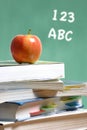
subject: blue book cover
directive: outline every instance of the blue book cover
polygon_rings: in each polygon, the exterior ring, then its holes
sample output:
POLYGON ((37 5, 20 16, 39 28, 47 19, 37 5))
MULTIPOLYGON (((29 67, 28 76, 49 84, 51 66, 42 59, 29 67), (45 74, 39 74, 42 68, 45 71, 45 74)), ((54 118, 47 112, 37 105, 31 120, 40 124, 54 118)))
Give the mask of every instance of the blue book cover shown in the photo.
POLYGON ((14 104, 23 105, 27 103, 40 101, 44 100, 44 98, 31 98, 33 99, 28 99, 20 100, 16 100, 8 102, 5 103, 8 103, 14 104))

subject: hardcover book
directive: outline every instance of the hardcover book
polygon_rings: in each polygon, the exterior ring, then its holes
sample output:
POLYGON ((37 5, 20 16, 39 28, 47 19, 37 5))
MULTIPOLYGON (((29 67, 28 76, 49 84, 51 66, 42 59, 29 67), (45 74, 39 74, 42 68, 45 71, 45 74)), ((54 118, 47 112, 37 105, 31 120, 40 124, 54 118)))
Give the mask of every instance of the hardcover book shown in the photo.
POLYGON ((9 101, 1 103, 0 104, 0 121, 18 121, 25 120, 31 117, 31 116, 35 116, 41 114, 49 112, 54 111, 54 109, 57 109, 57 107, 60 109, 63 109, 63 105, 64 107, 63 102, 62 104, 58 97, 56 98, 34 98, 30 99, 18 100, 9 101), (48 111, 42 109, 45 105, 47 109, 48 107, 48 111), (58 106, 59 105, 59 108, 58 106))
POLYGON ((0 61, 0 83, 7 82, 13 82, 28 80, 44 80, 57 79, 64 78, 65 74, 64 69, 64 63, 60 62, 53 62, 43 61, 39 61, 34 64, 26 64, 28 63, 23 64, 19 64, 14 61, 0 61))
POLYGON ((40 111, 40 107, 43 102, 48 101, 48 99, 38 98, 35 98, 31 99, 17 100, 11 101, 0 103, 0 121, 21 121, 27 119, 31 117, 31 113, 39 112, 40 111))
POLYGON ((34 108, 35 111, 39 111, 40 109, 40 105, 39 105, 42 100, 41 98, 36 98, 34 99, 29 99, 21 100, 11 101, 0 103, 0 120, 5 121, 19 121, 24 120, 30 118, 30 113, 32 109, 32 112, 34 108))

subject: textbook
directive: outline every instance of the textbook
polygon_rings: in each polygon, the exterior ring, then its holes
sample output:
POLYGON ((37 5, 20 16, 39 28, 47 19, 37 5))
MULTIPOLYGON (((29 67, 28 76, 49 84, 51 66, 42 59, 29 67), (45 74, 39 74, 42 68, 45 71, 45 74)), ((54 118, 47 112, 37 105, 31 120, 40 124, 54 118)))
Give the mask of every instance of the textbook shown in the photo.
POLYGON ((56 97, 58 98, 37 98, 18 100, 9 101, 1 103, 0 104, 0 121, 19 121, 27 119, 33 116, 35 116, 41 114, 48 114, 54 112, 58 110, 59 111, 63 109, 64 109, 65 106, 63 105, 65 104, 60 101, 60 98, 56 97))
POLYGON ((47 98, 43 99, 45 98, 34 98, 32 99, 17 100, 16 100, 4 102, 2 103, 0 103, 0 121, 19 121, 24 120, 30 118, 31 114, 35 115, 33 113, 39 112, 40 110, 41 105, 47 102, 55 100, 56 99, 47 98))
POLYGON ((26 88, 22 89, 10 89, 12 88, 8 89, 3 89, 5 88, 1 89, 0 90, 0 103, 8 101, 18 100, 29 99, 36 98, 36 96, 33 90, 34 89, 24 89, 26 88))
POLYGON ((62 95, 69 96, 70 95, 74 96, 75 95, 81 95, 86 96, 87 94, 87 82, 85 81, 77 81, 67 80, 63 80, 63 81, 65 85, 63 86, 65 86, 63 92, 58 91, 60 92, 57 94, 62 95))
POLYGON ((64 85, 63 87, 63 91, 54 90, 44 89, 45 90, 40 89, 34 90, 34 92, 37 96, 42 97, 46 97, 61 96, 69 96, 82 95, 86 96, 87 94, 87 82, 79 81, 65 80, 63 79, 62 81, 64 85))
POLYGON ((55 79, 57 80, 44 80, 40 81, 42 80, 37 81, 39 80, 33 81, 35 80, 31 81, 26 80, 28 81, 24 80, 20 81, 9 82, 6 82, 0 83, 0 87, 1 91, 3 89, 25 89, 23 88, 30 89, 41 89, 45 90, 43 89, 57 90, 62 91, 63 89, 64 84, 63 84, 62 80, 61 80, 55 79))
POLYGON ((35 111, 39 111, 40 107, 39 109, 40 105, 39 106, 40 102, 42 99, 39 98, 35 99, 37 98, 33 99, 29 99, 21 100, 11 101, 0 103, 0 120, 9 121, 15 121, 20 120, 18 121, 23 120, 30 118, 30 113, 28 113, 32 110, 30 109, 35 109, 35 111))
POLYGON ((0 83, 7 82, 15 82, 25 80, 27 81, 32 80, 46 80, 57 79, 64 78, 65 76, 64 63, 60 62, 56 62, 44 61, 38 61, 34 64, 30 64, 26 63, 19 64, 14 61, 0 61, 0 83))
POLYGON ((73 111, 63 112, 56 114, 45 116, 46 115, 38 116, 37 116, 33 118, 29 118, 28 120, 22 121, 12 122, 0 121, 0 130, 39 130, 37 129, 44 130, 61 130, 59 129, 64 130, 87 130, 87 110, 85 109, 78 109, 80 110, 73 111))

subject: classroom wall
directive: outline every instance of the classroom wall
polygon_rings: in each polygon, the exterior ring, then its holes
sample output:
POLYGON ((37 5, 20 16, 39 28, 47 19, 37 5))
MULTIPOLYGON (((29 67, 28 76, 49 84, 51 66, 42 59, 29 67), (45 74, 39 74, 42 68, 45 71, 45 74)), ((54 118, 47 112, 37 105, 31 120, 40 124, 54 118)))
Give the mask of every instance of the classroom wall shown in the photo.
MULTIPOLYGON (((27 34, 29 28, 30 29, 32 30, 32 34, 38 35, 40 38, 42 42, 43 47, 43 51, 41 56, 40 59, 43 60, 49 60, 53 61, 64 62, 65 64, 65 78, 68 79, 82 81, 87 81, 87 29, 87 0, 36 0, 0 0, 0 60, 8 60, 12 59, 12 57, 10 51, 10 47, 11 41, 14 36, 18 34, 27 34)), ((86 97, 84 100, 85 104, 86 102, 86 97)))

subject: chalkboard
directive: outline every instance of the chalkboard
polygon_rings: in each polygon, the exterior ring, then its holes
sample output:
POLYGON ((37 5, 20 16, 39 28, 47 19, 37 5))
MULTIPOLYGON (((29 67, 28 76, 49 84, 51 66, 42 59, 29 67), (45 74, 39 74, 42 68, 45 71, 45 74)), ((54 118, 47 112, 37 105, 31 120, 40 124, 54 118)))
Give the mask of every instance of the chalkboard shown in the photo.
POLYGON ((43 48, 42 54, 40 58, 42 60, 65 62, 65 78, 68 79, 76 80, 85 81, 87 80, 87 0, 0 0, 0 60, 7 60, 12 59, 10 51, 10 44, 13 37, 18 34, 27 34, 29 28, 33 31, 31 33, 39 36, 42 42, 43 48))

